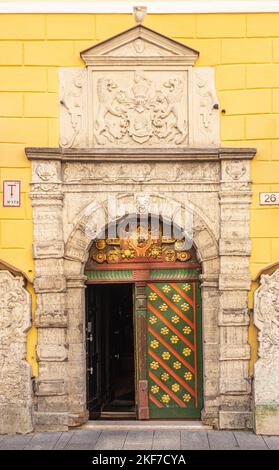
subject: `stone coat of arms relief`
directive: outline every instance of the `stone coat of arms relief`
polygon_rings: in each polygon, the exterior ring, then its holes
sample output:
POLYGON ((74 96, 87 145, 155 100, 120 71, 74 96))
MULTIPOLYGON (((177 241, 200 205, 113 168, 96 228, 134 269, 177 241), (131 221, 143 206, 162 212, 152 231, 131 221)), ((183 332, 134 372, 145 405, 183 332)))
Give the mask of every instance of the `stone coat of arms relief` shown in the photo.
POLYGON ((158 144, 164 142, 176 144, 185 144, 188 134, 187 107, 181 105, 183 98, 186 93, 185 81, 177 75, 168 77, 166 81, 152 80, 150 74, 137 69, 133 74, 133 79, 127 80, 126 89, 110 78, 98 78, 97 84, 98 106, 96 117, 94 121, 94 134, 97 144, 103 145, 119 143, 128 144, 133 141, 139 144, 150 143, 158 144))

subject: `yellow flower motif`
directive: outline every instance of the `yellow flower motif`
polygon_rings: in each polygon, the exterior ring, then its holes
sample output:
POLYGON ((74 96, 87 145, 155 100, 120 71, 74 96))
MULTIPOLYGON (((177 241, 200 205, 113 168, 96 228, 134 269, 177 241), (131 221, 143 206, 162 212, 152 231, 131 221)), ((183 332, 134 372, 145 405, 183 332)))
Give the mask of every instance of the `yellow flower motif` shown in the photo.
POLYGON ((192 373, 190 372, 186 372, 184 375, 185 380, 188 381, 192 379, 192 373))
POLYGON ((151 392, 155 394, 159 392, 159 387, 157 385, 153 385, 151 388, 151 392))
POLYGON ((172 300, 176 303, 178 303, 181 299, 180 295, 176 294, 174 294, 172 298, 172 300))
POLYGON ((183 333, 188 335, 189 334, 190 334, 192 330, 191 329, 189 326, 184 326, 183 331, 183 333))
POLYGON ((188 394, 184 394, 183 397, 183 401, 185 402, 189 402, 191 400, 191 396, 188 394))
POLYGON ((173 388, 171 389, 175 392, 177 392, 181 389, 180 388, 179 384, 175 383, 174 383, 171 388, 173 388))
POLYGON ((152 315, 149 319, 149 321, 151 324, 155 324, 157 321, 158 320, 156 316, 152 315))
POLYGON ((169 329, 166 327, 162 327, 160 331, 162 335, 167 335, 169 333, 169 329))
POLYGON ((191 353, 191 352, 190 348, 185 348, 183 349, 183 353, 185 356, 189 356, 191 353))
POLYGON ((155 301, 157 298, 157 294, 153 292, 152 291, 149 295, 149 299, 153 301, 155 301))
POLYGON ((170 340, 173 344, 177 344, 179 342, 179 338, 175 335, 172 335, 170 339, 170 340))
POLYGON ((170 286, 166 285, 164 285, 162 289, 165 293, 166 293, 170 292, 171 288, 170 286))
POLYGON ((164 303, 160 305, 159 308, 161 311, 166 311, 168 308, 168 306, 164 303))
POLYGON ((177 361, 173 363, 173 367, 176 369, 180 369, 181 367, 181 363, 178 361, 177 361))
POLYGON ((176 322, 177 324, 180 320, 179 316, 176 315, 172 317, 171 321, 176 324, 176 322))
POLYGON ((190 284, 186 284, 183 286, 183 290, 185 291, 189 291, 191 289, 191 285, 190 284))
POLYGON ((156 370, 159 368, 159 365, 157 361, 152 361, 150 364, 151 369, 156 370))
POLYGON ((185 303, 183 303, 181 307, 182 310, 184 311, 188 311, 190 307, 189 304, 185 303))
POLYGON ((162 353, 162 358, 165 360, 169 360, 170 356, 170 353, 165 351, 165 352, 162 353))
POLYGON ((167 373, 163 373, 161 374, 161 378, 163 381, 167 381, 169 378, 169 374, 167 373))
POLYGON ((162 402, 166 404, 168 404, 170 400, 170 398, 168 394, 164 394, 162 397, 162 402))
POLYGON ((159 346, 159 342, 156 340, 152 340, 150 344, 150 346, 154 349, 155 349, 159 346))

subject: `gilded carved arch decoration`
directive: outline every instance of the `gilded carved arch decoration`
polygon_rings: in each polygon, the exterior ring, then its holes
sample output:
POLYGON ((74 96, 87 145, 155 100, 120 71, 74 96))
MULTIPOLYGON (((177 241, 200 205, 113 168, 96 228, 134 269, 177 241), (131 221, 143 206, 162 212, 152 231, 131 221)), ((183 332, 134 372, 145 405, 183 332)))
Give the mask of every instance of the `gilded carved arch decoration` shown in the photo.
MULTIPOLYGON (((106 201, 101 201, 96 208, 96 202, 90 203, 83 211, 83 213, 75 223, 74 228, 69 237, 65 245, 65 257, 67 260, 80 261, 82 264, 81 268, 75 263, 76 275, 82 274, 83 265, 87 258, 92 241, 92 237, 90 237, 91 230, 94 229, 95 219, 107 221, 107 225, 115 219, 110 219, 105 205, 106 201)), ((205 216, 198 208, 194 208, 193 243, 197 251, 198 258, 202 263, 204 275, 208 273, 218 275, 218 263, 215 265, 208 265, 207 261, 212 260, 217 260, 218 256, 218 244, 213 232, 209 227, 205 216)), ((159 216, 163 219, 169 219, 168 205, 175 201, 176 205, 179 202, 167 197, 154 194, 149 195, 153 203, 153 207, 161 207, 158 211, 152 211, 152 214, 159 216)), ((137 210, 134 197, 130 195, 122 194, 118 199, 118 203, 124 202, 130 206, 135 206, 135 214, 137 210)), ((174 214, 172 222, 179 226, 181 222, 180 218, 174 214)), ((187 211, 187 205, 183 204, 182 209, 187 211)), ((75 273, 71 272, 72 276, 75 273)))

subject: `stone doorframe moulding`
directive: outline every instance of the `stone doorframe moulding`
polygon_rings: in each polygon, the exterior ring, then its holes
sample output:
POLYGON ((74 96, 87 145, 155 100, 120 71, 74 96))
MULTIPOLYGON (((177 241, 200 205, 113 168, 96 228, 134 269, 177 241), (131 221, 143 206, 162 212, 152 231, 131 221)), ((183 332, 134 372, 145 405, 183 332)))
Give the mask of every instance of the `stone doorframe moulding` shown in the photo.
POLYGON ((249 225, 250 183, 250 161, 255 153, 255 149, 231 149, 221 148, 199 149, 184 148, 174 149, 87 149, 27 148, 26 153, 32 164, 32 188, 31 195, 33 210, 34 230, 35 288, 37 300, 35 320, 38 331, 37 353, 39 369, 36 391, 37 401, 34 416, 37 430, 66 430, 71 426, 77 426, 87 421, 86 395, 85 326, 85 283, 84 268, 92 242, 86 226, 107 215, 106 200, 110 194, 136 208, 136 195, 149 194, 150 200, 164 208, 157 214, 164 218, 170 201, 177 201, 185 207, 190 203, 194 208, 194 244, 202 266, 203 344, 204 396, 203 422, 223 429, 252 428, 251 391, 248 375, 249 360, 247 294, 250 288, 249 258, 250 254, 249 225))

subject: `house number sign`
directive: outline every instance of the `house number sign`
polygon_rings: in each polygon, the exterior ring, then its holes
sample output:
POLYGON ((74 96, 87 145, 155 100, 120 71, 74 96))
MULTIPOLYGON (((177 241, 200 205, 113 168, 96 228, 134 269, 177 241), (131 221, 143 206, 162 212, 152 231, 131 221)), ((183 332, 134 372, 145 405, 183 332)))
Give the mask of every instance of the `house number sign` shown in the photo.
POLYGON ((6 207, 20 207, 20 181, 15 180, 11 180, 7 181, 8 180, 4 181, 3 182, 3 206, 6 207))
POLYGON ((279 205, 279 192, 263 192, 265 193, 260 193, 260 205, 279 205))

